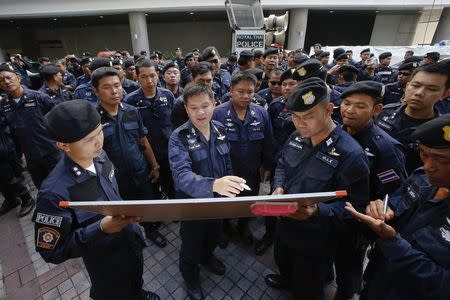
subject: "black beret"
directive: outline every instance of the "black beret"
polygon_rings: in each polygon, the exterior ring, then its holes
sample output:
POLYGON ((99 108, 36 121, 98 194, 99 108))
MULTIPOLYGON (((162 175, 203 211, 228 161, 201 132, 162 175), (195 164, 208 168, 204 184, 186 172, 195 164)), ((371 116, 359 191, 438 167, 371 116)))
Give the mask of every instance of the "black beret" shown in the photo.
POLYGON ((413 56, 409 58, 404 61, 404 63, 411 62, 421 62, 423 59, 423 57, 419 56, 413 56))
POLYGON ((335 58, 335 59, 340 55, 344 53, 345 53, 345 49, 343 48, 336 48, 335 50, 334 48, 333 54, 333 58, 335 58))
POLYGON ((328 98, 328 88, 326 83, 322 80, 318 78, 309 78, 296 86, 289 97, 286 103, 286 108, 291 111, 302 112, 306 111, 312 108, 324 100, 328 98))
POLYGON ((293 74, 295 73, 295 69, 289 69, 285 70, 281 75, 280 78, 280 82, 282 82, 288 79, 293 79, 293 74))
POLYGON ((431 148, 442 149, 446 149, 450 148, 450 113, 447 113, 425 123, 421 125, 413 132, 412 137, 417 140, 422 144, 426 146, 431 148))
POLYGON ((199 58, 199 61, 207 61, 208 59, 213 57, 217 55, 217 56, 219 55, 217 50, 216 48, 211 46, 212 47, 209 47, 205 48, 199 58))
POLYGON ((242 57, 250 58, 254 58, 254 53, 249 50, 244 50, 240 52, 239 56, 242 57))
POLYGON ((112 64, 113 66, 118 65, 123 66, 123 60, 121 59, 114 59, 113 61, 112 59, 112 64))
POLYGON ((440 58, 440 53, 438 52, 429 52, 424 55, 424 58, 430 58, 431 60, 438 61, 440 58))
POLYGON ((123 62, 123 67, 126 69, 130 67, 135 65, 134 60, 132 59, 128 59, 123 62))
POLYGON ((276 48, 269 48, 265 50, 263 54, 263 58, 265 58, 270 55, 277 55, 279 54, 279 50, 276 48))
POLYGON ((76 142, 87 136, 89 134, 100 125, 100 116, 99 114, 92 104, 85 100, 78 99, 60 103, 53 108, 50 112, 45 115, 44 120, 48 135, 53 140, 65 143, 71 143, 76 142))
POLYGON ((134 60, 138 60, 141 56, 141 54, 134 54, 133 57, 134 60))
POLYGON ((228 56, 228 60, 234 62, 236 62, 238 58, 236 53, 232 53, 228 56))
POLYGON ((310 58, 306 55, 295 55, 293 59, 293 61, 296 65, 300 65, 301 64, 310 58))
POLYGON ((383 84, 378 82, 372 81, 362 81, 354 83, 347 88, 340 96, 343 99, 355 93, 360 93, 365 94, 371 96, 376 99, 376 100, 381 101, 384 95, 385 89, 383 84))
POLYGON ((336 57, 335 56, 336 61, 344 59, 348 59, 348 55, 345 53, 343 53, 341 54, 336 57))
POLYGON ((93 57, 93 55, 89 52, 84 52, 83 51, 82 56, 87 57, 93 57))
POLYGON ((308 78, 317 76, 322 69, 324 69, 321 62, 315 59, 308 59, 298 67, 297 68, 293 74, 293 79, 300 81, 304 80, 308 78))
POLYGON ((257 79, 258 80, 262 80, 262 78, 264 71, 262 69, 258 68, 251 68, 246 71, 254 75, 257 79))
POLYGON ((43 66, 40 68, 40 75, 44 76, 45 75, 54 75, 60 73, 59 68, 52 64, 48 64, 43 66))
POLYGON ((156 50, 155 53, 158 54, 159 58, 162 59, 164 55, 164 53, 162 51, 158 50, 156 50))
POLYGON ((179 71, 179 67, 176 61, 167 61, 162 70, 162 74, 163 74, 170 68, 177 68, 179 71))
POLYGON ((366 48, 362 50, 361 50, 360 54, 362 54, 366 52, 370 52, 370 48, 366 48))
POLYGON ((326 51, 320 50, 316 51, 318 52, 313 52, 315 53, 311 56, 319 56, 319 58, 321 54, 325 52, 326 51))
POLYGON ((45 62, 43 61, 48 62, 50 61, 50 58, 48 57, 40 57, 38 61, 41 62, 45 62))
POLYGON ((189 52, 185 55, 184 60, 185 62, 189 59, 194 57, 194 53, 193 52, 189 52))
POLYGON ((321 51, 323 52, 319 54, 319 58, 321 58, 325 57, 330 56, 330 52, 326 51, 321 51))
POLYGON ((398 71, 407 70, 411 71, 411 73, 415 69, 421 65, 417 62, 407 62, 402 64, 398 67, 398 71))
POLYGON ((359 70, 355 67, 352 65, 344 65, 340 67, 337 71, 338 74, 345 72, 348 72, 346 71, 356 74, 358 74, 359 70))
POLYGON ((384 52, 379 55, 379 59, 384 59, 388 57, 391 57, 392 55, 392 53, 390 52, 384 52))
POLYGON ((16 73, 16 70, 15 72, 13 65, 12 67, 11 63, 4 63, 0 65, 0 72, 5 71, 13 73, 16 73))
POLYGON ((263 52, 260 50, 254 50, 253 53, 255 58, 259 58, 263 56, 263 52))
POLYGON ((148 57, 151 59, 158 58, 159 60, 159 55, 155 52, 153 53, 148 57))
POLYGON ((81 59, 80 64, 82 66, 86 64, 91 63, 93 59, 90 57, 85 57, 81 59))
POLYGON ((111 59, 102 57, 98 57, 91 61, 89 68, 91 71, 95 71, 97 69, 101 67, 112 67, 112 63, 111 59))
POLYGON ((190 52, 199 52, 201 51, 197 48, 195 48, 190 52))

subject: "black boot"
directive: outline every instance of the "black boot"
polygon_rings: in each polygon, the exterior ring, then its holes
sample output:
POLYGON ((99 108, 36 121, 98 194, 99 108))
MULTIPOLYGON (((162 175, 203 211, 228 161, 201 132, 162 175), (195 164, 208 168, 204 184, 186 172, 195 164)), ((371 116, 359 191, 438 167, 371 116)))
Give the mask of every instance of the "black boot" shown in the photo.
POLYGON ((200 283, 190 283, 186 282, 187 287, 187 291, 189 299, 194 300, 203 300, 204 298, 203 292, 201 288, 200 283))
POLYGON ((16 207, 20 205, 20 203, 16 198, 12 199, 6 198, 3 203, 1 207, 0 208, 0 216, 1 216, 5 214, 16 207))
POLYGON ((21 218, 25 216, 31 212, 34 209, 35 205, 35 200, 30 196, 27 200, 22 199, 21 207, 18 213, 18 217, 21 218))

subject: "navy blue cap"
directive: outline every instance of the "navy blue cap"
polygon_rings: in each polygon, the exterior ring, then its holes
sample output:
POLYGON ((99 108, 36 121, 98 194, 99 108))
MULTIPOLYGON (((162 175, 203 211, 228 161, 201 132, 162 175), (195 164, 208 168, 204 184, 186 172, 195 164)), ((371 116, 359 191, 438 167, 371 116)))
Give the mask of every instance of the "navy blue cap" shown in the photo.
POLYGON ((93 71, 101 67, 112 67, 112 63, 111 59, 102 57, 96 57, 90 64, 89 68, 92 72, 93 71))
POLYGON ((384 52, 380 54, 379 57, 380 61, 382 59, 384 59, 388 57, 392 57, 392 53, 390 52, 384 52))
POLYGON ((167 62, 166 63, 163 68, 162 71, 163 76, 165 72, 170 68, 175 68, 179 70, 179 66, 176 61, 171 61, 171 60, 167 62))
POLYGON ((324 100, 328 99, 328 88, 326 83, 322 80, 314 77, 315 78, 310 78, 298 84, 292 92, 288 99, 286 103, 286 109, 297 112, 303 112, 308 110, 312 108, 324 100))
POLYGON ((371 96, 377 100, 377 101, 381 101, 384 95, 385 91, 384 85, 381 83, 373 81, 362 81, 351 84, 340 96, 343 100, 344 99, 352 94, 358 93, 365 94, 371 96))
POLYGON ((412 137, 418 141, 422 144, 428 147, 438 149, 446 149, 450 148, 450 114, 447 113, 425 123, 421 125, 413 132, 412 137))
POLYGON ((278 55, 279 53, 279 49, 275 48, 269 48, 265 50, 263 54, 263 58, 265 58, 270 55, 278 55))

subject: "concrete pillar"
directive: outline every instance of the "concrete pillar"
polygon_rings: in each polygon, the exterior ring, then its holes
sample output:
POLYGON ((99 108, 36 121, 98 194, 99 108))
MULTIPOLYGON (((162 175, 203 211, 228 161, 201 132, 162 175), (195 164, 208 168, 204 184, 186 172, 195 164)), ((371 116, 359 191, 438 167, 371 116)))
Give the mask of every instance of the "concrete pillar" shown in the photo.
POLYGON ((371 36, 370 42, 369 44, 373 46, 408 46, 412 45, 419 18, 419 14, 398 14, 378 13, 376 17, 371 36))
POLYGON ((436 31, 442 12, 443 8, 442 6, 439 6, 435 8, 424 8, 421 13, 417 26, 412 45, 419 45, 419 46, 432 44, 432 41, 436 31))
POLYGON ((435 33, 432 44, 437 43, 443 40, 450 40, 450 8, 445 8, 442 13, 435 33))
POLYGON ((288 37, 288 45, 287 49, 293 50, 304 47, 308 16, 308 9, 304 8, 299 9, 294 9, 290 10, 289 18, 288 37))
POLYGON ((132 43, 133 53, 138 53, 143 50, 147 51, 149 54, 149 42, 148 37, 146 17, 144 12, 129 12, 128 14, 129 18, 130 28, 132 43))

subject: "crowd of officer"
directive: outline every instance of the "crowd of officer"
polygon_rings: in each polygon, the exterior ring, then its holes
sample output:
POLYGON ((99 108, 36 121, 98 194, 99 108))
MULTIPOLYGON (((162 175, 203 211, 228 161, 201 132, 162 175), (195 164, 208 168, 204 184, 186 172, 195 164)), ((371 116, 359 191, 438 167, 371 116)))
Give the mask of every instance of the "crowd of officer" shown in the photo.
MULTIPOLYGON (((143 259, 141 249, 147 245, 135 216, 106 216, 58 206, 59 200, 96 201, 251 196, 259 195, 260 183, 269 183, 273 195, 346 190, 348 196, 316 205, 300 206, 294 214, 265 218, 265 235, 256 241, 245 217, 238 219, 236 229, 229 220, 182 221, 180 228, 181 245, 179 265, 189 299, 204 299, 199 276, 201 263, 213 274, 224 275, 227 267, 213 252, 217 246, 225 248, 235 232, 242 243, 253 246, 256 255, 263 255, 273 244, 275 262, 280 272, 264 276, 269 287, 290 290, 294 299, 323 299, 325 286, 334 279, 337 285, 335 299, 449 299, 450 292, 450 60, 440 60, 439 52, 431 52, 422 57, 408 51, 397 69, 390 66, 392 54, 386 51, 375 57, 369 48, 361 50, 359 61, 354 59, 352 49, 337 48, 331 54, 316 44, 311 58, 301 49, 288 52, 273 48, 232 53, 225 61, 213 46, 183 54, 180 48, 175 49, 175 57, 167 61, 161 51, 141 52, 133 56, 126 51, 117 51, 110 57, 95 57, 87 52, 80 57, 70 55, 54 60, 42 57, 36 70, 28 59, 18 54, 0 66, 0 191, 5 199, 0 209, 0 216, 20 205, 19 218, 34 211, 36 249, 46 261, 56 263, 82 256, 92 282, 91 297, 95 299, 159 299, 158 295, 142 288, 143 259), (39 192, 36 200, 32 197, 23 181, 22 173, 26 168, 39 192), (31 78, 27 71, 39 71, 39 79, 31 78)), ((160 248, 167 246, 167 239, 158 231, 160 223, 141 222, 146 237, 160 248)))

